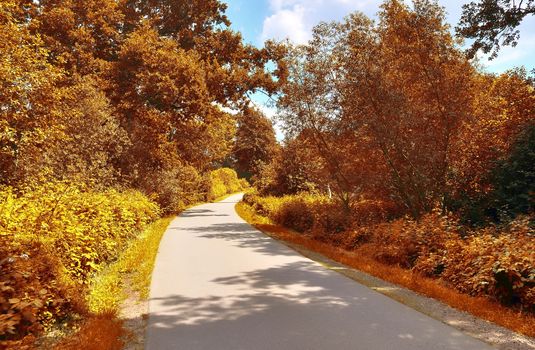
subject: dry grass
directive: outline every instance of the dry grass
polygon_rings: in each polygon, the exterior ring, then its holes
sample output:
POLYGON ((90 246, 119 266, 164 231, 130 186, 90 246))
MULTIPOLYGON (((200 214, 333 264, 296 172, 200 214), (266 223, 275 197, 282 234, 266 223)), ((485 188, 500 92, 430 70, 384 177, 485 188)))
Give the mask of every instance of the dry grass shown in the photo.
POLYGON ((88 303, 90 312, 97 314, 104 313, 117 313, 121 303, 126 297, 123 284, 128 280, 131 284, 130 288, 139 292, 143 298, 147 298, 154 264, 160 241, 165 231, 173 218, 170 217, 158 220, 148 226, 138 238, 132 241, 128 247, 119 257, 117 261, 110 265, 93 278, 88 295, 88 303))
POLYGON ((417 274, 409 270, 394 266, 386 265, 371 258, 371 253, 365 245, 351 252, 313 239, 304 235, 272 223, 269 219, 260 215, 244 202, 237 204, 236 209, 239 215, 245 220, 260 230, 278 239, 303 246, 308 249, 319 253, 335 261, 365 272, 382 279, 410 289, 424 295, 441 301, 459 310, 467 312, 473 315, 527 336, 535 337, 535 316, 516 311, 484 297, 474 297, 460 293, 444 284, 440 280, 428 278, 417 274))
POLYGON ((116 261, 108 266, 93 278, 89 288, 88 299, 89 314, 77 331, 66 338, 54 348, 60 350, 68 349, 99 350, 121 350, 124 346, 124 341, 128 332, 124 329, 123 324, 117 317, 122 303, 127 296, 126 290, 136 290, 142 298, 147 298, 156 256, 161 238, 173 218, 169 217, 158 220, 148 226, 139 237, 132 241, 127 248, 116 261))
POLYGON ((115 314, 110 313, 87 318, 76 334, 66 339, 54 347, 55 350, 70 350, 74 349, 81 350, 118 350, 123 348, 124 344, 123 340, 125 333, 121 321, 117 320, 115 314))

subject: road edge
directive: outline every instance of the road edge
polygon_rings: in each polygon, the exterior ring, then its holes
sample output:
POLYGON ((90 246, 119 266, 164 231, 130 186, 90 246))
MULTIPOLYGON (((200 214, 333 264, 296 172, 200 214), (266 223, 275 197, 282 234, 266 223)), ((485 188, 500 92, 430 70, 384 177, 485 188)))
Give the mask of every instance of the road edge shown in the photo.
POLYGON ((320 264, 326 268, 342 275, 417 311, 452 327, 467 335, 486 343, 501 350, 535 350, 535 339, 518 333, 454 308, 440 301, 420 294, 404 287, 397 285, 335 261, 317 252, 311 250, 301 245, 284 240, 268 230, 259 227, 253 223, 247 221, 236 208, 242 202, 238 202, 235 207, 236 213, 242 220, 268 236, 304 256, 320 264))

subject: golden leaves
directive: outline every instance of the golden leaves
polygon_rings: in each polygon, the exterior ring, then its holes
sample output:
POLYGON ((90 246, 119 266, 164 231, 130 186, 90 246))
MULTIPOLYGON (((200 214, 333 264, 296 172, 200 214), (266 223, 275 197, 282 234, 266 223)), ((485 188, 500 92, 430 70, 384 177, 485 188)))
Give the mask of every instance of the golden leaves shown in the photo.
POLYGON ((103 264, 113 260, 132 238, 159 215, 159 207, 137 191, 119 192, 112 189, 102 192, 95 192, 82 185, 56 182, 41 186, 35 186, 16 192, 10 188, 0 188, 0 257, 10 257, 2 263, 0 290, 0 309, 3 314, 0 320, 0 336, 7 337, 6 333, 21 335, 41 329, 41 325, 47 326, 83 304, 83 293, 89 277, 102 268, 103 264))

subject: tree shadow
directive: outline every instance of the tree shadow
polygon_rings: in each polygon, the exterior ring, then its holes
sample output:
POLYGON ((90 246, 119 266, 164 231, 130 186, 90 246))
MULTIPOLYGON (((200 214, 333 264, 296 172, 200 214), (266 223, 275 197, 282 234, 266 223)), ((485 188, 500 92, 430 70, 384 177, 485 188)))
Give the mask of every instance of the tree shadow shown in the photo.
POLYGON ((214 279, 202 290, 197 290, 194 297, 190 295, 171 295, 150 300, 152 310, 148 328, 147 349, 368 349, 445 349, 454 350, 491 349, 482 343, 476 341, 445 325, 354 282, 311 262, 301 260, 214 279))
POLYGON ((199 233, 198 237, 206 239, 222 240, 233 244, 233 246, 250 249, 258 253, 275 256, 280 255, 287 256, 291 256, 296 254, 293 250, 265 235, 247 223, 218 223, 207 226, 188 228, 188 230, 199 233))
POLYGON ((230 216, 227 214, 216 214, 216 212, 212 210, 204 209, 187 209, 189 210, 183 212, 180 216, 181 218, 202 217, 221 217, 230 216))

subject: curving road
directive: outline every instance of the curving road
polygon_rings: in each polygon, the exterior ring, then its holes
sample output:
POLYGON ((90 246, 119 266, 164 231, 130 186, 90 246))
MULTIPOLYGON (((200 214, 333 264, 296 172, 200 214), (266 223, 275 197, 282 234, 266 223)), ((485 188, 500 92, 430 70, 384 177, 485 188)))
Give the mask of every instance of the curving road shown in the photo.
POLYGON ((171 223, 161 243, 152 280, 149 307, 150 312, 147 331, 146 348, 150 350, 164 349, 257 350, 299 349, 426 350, 485 350, 491 347, 452 328, 351 280, 312 261, 258 231, 240 219, 233 209, 242 196, 235 195, 221 202, 203 205, 187 210, 171 223))

